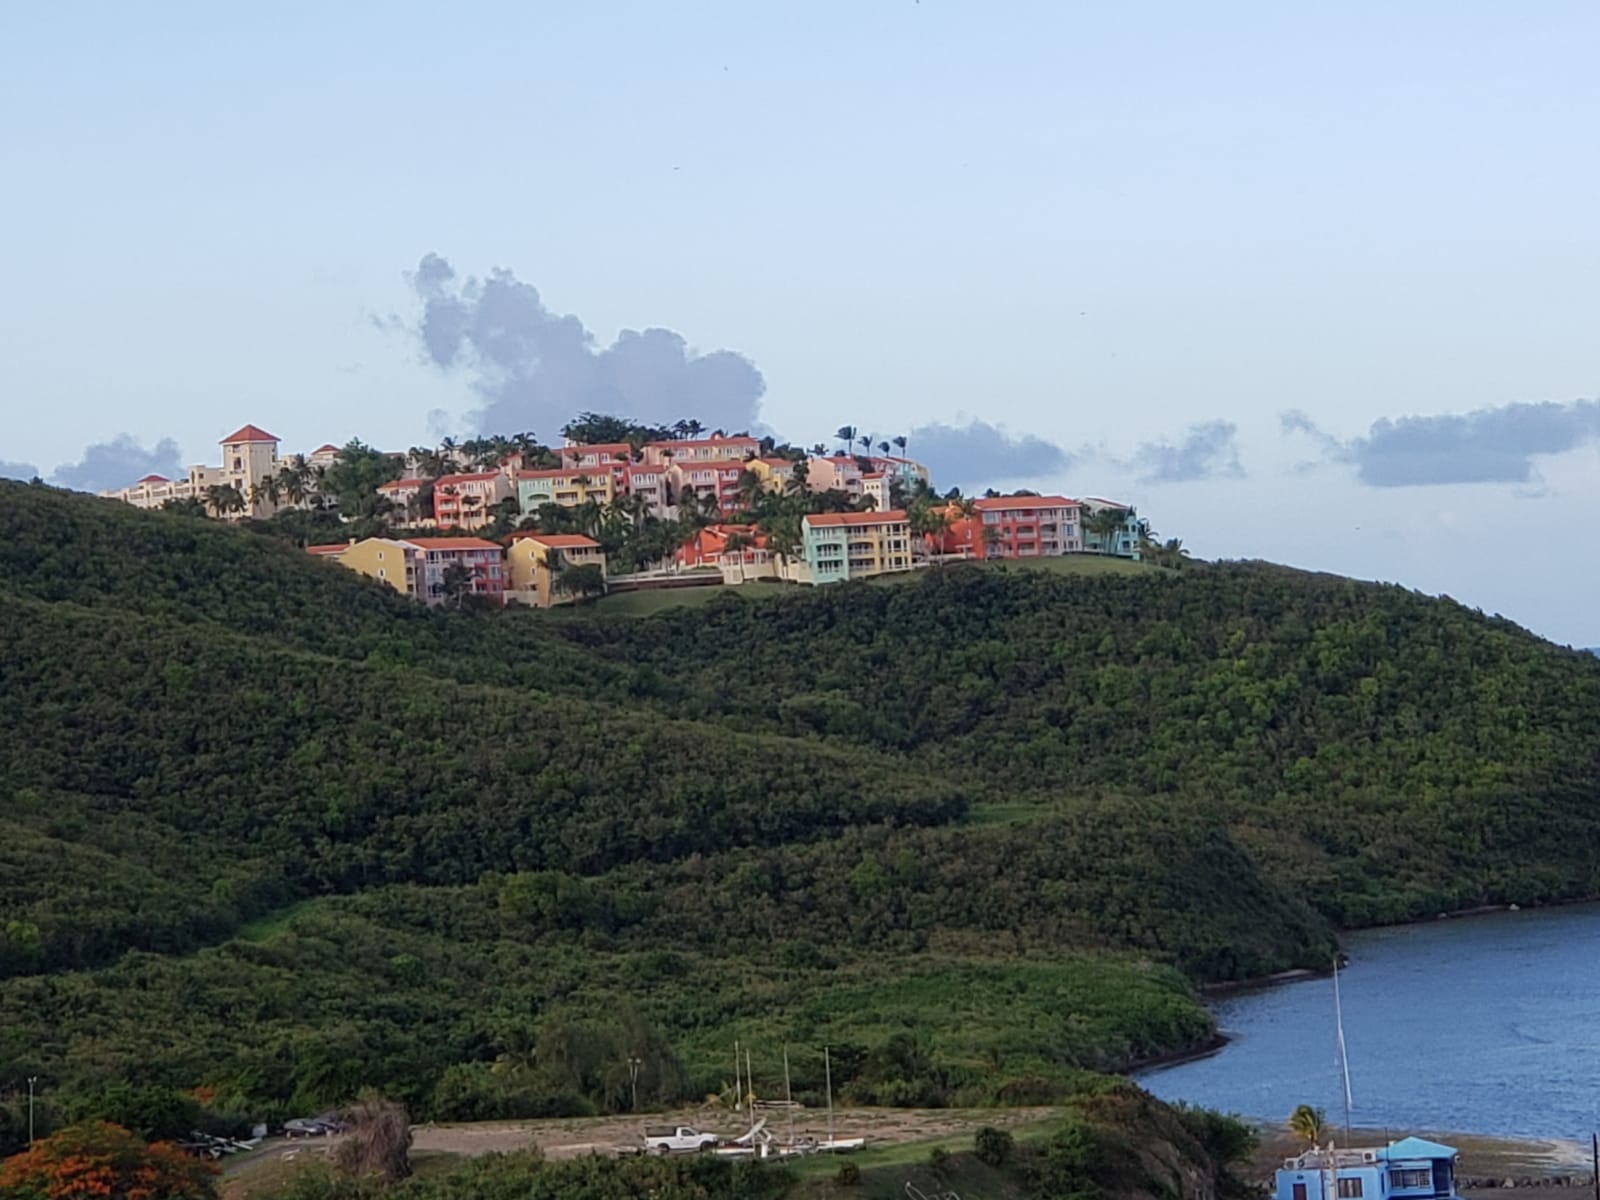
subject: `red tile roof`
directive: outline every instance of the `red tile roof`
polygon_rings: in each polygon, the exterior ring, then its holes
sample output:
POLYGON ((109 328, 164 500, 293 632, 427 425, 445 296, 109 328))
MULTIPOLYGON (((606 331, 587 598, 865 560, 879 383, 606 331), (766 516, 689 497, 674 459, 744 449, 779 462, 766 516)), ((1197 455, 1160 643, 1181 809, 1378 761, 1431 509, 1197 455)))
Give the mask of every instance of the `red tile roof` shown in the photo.
POLYGON ((332 444, 325 444, 317 448, 313 453, 321 453, 329 451, 337 453, 340 448, 332 444))
POLYGON ((427 481, 420 479, 413 478, 393 480, 379 485, 377 490, 385 490, 415 488, 420 488, 427 481))
POLYGON ((869 525, 893 522, 903 522, 907 520, 907 513, 903 510, 891 510, 881 512, 808 514, 802 519, 806 524, 815 527, 869 525))
POLYGON ((744 434, 699 440, 667 440, 647 443, 647 447, 662 450, 674 450, 686 448, 700 448, 733 445, 746 445, 759 447, 759 440, 744 434))
POLYGON ((140 484, 162 482, 160 483, 171 482, 168 478, 158 474, 149 474, 136 481, 140 484))
POLYGON ((560 448, 559 453, 602 453, 613 454, 622 453, 632 455, 632 446, 628 443, 585 444, 581 443, 569 443, 560 448))
POLYGON ((252 424, 247 424, 228 437, 221 439, 221 444, 245 443, 250 442, 266 442, 277 443, 280 439, 252 424))
POLYGON ((489 550, 499 552, 502 548, 495 543, 483 539, 471 537, 407 537, 399 540, 425 550, 489 550))
POLYGON ((339 554, 350 548, 348 543, 343 543, 309 546, 305 548, 307 553, 317 555, 330 555, 339 554))
POLYGON ((599 480, 606 477, 599 472, 599 466, 575 466, 561 468, 518 471, 515 477, 519 479, 533 479, 587 476, 592 479, 599 480))
POLYGON ((1078 502, 1058 495, 1046 496, 1022 496, 983 498, 976 499, 974 505, 980 511, 992 511, 1014 509, 1076 507, 1078 502))
POLYGON ((442 476, 435 481, 436 488, 468 482, 481 482, 495 479, 500 476, 501 472, 495 471, 477 473, 457 474, 442 476))

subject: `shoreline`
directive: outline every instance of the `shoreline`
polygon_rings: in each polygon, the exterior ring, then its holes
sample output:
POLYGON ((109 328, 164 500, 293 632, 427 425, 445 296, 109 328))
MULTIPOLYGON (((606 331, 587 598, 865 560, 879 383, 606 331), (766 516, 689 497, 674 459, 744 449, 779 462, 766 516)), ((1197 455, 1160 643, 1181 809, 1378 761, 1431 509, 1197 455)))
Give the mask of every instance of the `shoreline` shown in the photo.
MULTIPOLYGON (((1508 1180, 1516 1187, 1552 1187, 1552 1181, 1573 1187, 1592 1188, 1593 1168, 1591 1143, 1586 1139, 1498 1135, 1422 1129, 1387 1129, 1353 1126, 1348 1147, 1383 1145, 1409 1134, 1435 1140, 1458 1149, 1457 1184, 1462 1190, 1475 1191, 1503 1188, 1508 1180)), ((1252 1161, 1258 1172, 1269 1177, 1281 1160, 1303 1151, 1305 1144, 1291 1134, 1282 1121, 1251 1122, 1258 1131, 1261 1143, 1252 1161)))
MULTIPOLYGON (((1338 937, 1380 930, 1394 929, 1440 921, 1463 919, 1503 913, 1544 911, 1557 908, 1600 903, 1600 892, 1573 897, 1526 904, 1514 902, 1482 905, 1438 912, 1432 917, 1421 916, 1393 922, 1382 922, 1354 928, 1338 928, 1334 931, 1338 937)), ((1242 979, 1195 983, 1196 992, 1204 999, 1332 976, 1332 967, 1296 967, 1269 974, 1242 979)), ((1349 954, 1342 947, 1338 950, 1341 967, 1349 960, 1349 954)))

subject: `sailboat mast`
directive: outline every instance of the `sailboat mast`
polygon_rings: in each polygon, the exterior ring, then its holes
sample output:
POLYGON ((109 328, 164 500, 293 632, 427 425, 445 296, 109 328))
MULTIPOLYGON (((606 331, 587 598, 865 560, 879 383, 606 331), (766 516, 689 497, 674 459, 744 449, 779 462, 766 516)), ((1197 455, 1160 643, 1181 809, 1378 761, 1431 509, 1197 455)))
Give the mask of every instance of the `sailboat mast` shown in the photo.
POLYGON ((789 1141, 792 1148, 794 1140, 793 1128, 794 1116, 791 1077, 786 1043, 783 1048, 783 1058, 786 1096, 785 1096, 788 1115, 789 1141))
POLYGON ((1336 1015, 1337 1040, 1343 1087, 1344 1115, 1344 1128, 1347 1145, 1350 1140, 1350 1115, 1352 1104, 1352 1099, 1349 1069, 1345 1038, 1342 1022, 1342 1006, 1339 979, 1340 965, 1337 953, 1334 958, 1333 969, 1336 1015))
POLYGON ((825 1080, 827 1096, 828 1114, 828 1135, 830 1147, 834 1140, 833 1104, 831 1089, 831 1066, 828 1047, 824 1047, 825 1066, 825 1080))

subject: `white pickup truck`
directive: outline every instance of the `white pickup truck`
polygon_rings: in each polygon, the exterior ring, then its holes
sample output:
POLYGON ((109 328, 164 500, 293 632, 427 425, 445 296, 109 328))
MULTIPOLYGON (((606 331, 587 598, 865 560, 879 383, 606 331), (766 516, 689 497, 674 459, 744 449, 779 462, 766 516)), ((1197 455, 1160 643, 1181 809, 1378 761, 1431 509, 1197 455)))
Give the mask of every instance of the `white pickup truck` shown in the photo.
POLYGON ((665 1155, 676 1152, 695 1152, 709 1150, 720 1141, 719 1135, 704 1133, 687 1126, 646 1126, 643 1130, 643 1138, 646 1151, 665 1155))

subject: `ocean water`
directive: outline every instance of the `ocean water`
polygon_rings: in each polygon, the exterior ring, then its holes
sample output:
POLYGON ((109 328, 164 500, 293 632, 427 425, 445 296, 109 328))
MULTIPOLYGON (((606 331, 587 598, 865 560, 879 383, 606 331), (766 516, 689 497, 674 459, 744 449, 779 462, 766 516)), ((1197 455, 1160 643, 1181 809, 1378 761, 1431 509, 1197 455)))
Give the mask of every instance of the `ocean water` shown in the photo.
MULTIPOLYGON (((1353 1126, 1404 1133, 1421 1130, 1582 1139, 1600 1127, 1600 905, 1583 905, 1443 920, 1352 935, 1345 942, 1351 960, 1339 978, 1351 1081, 1353 1126)), ((1319 978, 1238 994, 1219 1000, 1213 1008, 1230 1044, 1212 1056, 1141 1074, 1139 1082, 1155 1094, 1264 1120, 1281 1121, 1300 1103, 1323 1107, 1331 1123, 1343 1123, 1344 1094, 1338 1063, 1334 989, 1330 978, 1319 978)))

